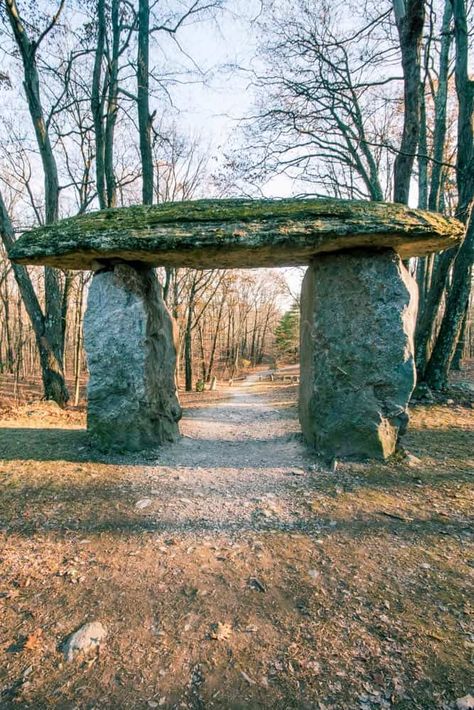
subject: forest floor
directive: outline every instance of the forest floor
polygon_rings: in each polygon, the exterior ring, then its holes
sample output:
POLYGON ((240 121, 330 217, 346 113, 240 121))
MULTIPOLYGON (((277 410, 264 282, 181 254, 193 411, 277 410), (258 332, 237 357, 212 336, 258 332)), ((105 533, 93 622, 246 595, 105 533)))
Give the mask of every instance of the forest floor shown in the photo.
POLYGON ((326 710, 386 708, 455 709, 459 699, 474 692, 473 559, 474 408, 472 398, 453 391, 445 401, 415 406, 405 445, 410 455, 398 454, 387 463, 340 463, 331 471, 304 447, 298 428, 295 385, 259 382, 256 378, 232 388, 184 396, 183 440, 144 457, 104 457, 88 448, 83 412, 40 402, 4 410, 0 420, 0 708, 289 708, 326 710), (66 663, 60 650, 66 638, 86 621, 101 621, 109 635, 97 654, 66 663))

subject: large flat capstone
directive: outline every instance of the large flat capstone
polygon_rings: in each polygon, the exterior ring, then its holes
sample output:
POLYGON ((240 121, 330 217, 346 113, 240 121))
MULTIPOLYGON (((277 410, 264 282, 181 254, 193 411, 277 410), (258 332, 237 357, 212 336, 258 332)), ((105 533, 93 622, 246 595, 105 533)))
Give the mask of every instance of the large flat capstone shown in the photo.
POLYGON ((405 430, 408 420, 408 403, 415 384, 416 375, 413 352, 413 342, 417 305, 417 286, 397 255, 391 251, 381 253, 359 252, 325 255, 314 259, 307 271, 303 284, 301 302, 301 369, 299 410, 301 427, 306 440, 317 450, 330 457, 374 458, 385 459, 394 452, 399 437, 405 430))
POLYGON ((362 201, 327 199, 246 200, 204 200, 147 206, 142 205, 98 211, 67 219, 23 234, 12 247, 9 256, 14 262, 26 264, 41 264, 70 269, 95 269, 111 261, 140 262, 155 266, 181 266, 199 268, 248 268, 307 264, 316 254, 358 248, 370 249, 393 249, 403 258, 439 251, 456 245, 463 236, 463 227, 457 220, 396 204, 362 201))
POLYGON ((174 325, 161 295, 161 287, 154 271, 148 268, 119 264, 109 270, 96 272, 90 287, 84 325, 85 345, 89 369, 87 426, 93 443, 100 449, 129 451, 151 448, 175 439, 179 436, 178 423, 181 416, 181 410, 177 396, 175 378, 176 356, 174 325))

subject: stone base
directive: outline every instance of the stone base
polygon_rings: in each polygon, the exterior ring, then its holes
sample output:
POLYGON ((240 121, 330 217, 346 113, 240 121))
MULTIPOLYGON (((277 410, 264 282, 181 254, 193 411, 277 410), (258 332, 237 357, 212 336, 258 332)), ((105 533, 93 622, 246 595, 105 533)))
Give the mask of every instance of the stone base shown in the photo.
POLYGON ((87 427, 94 445, 104 450, 134 451, 153 447, 176 439, 179 435, 178 422, 181 416, 175 381, 176 356, 175 337, 172 319, 163 300, 161 287, 153 269, 127 264, 119 264, 95 274, 90 287, 84 325, 84 338, 89 370, 87 427))
POLYGON ((327 457, 370 458, 385 459, 394 452, 399 436, 406 428, 408 420, 407 407, 416 379, 413 344, 417 305, 417 286, 398 257, 393 251, 375 252, 360 251, 330 254, 318 257, 309 267, 303 283, 301 302, 301 368, 299 413, 302 430, 308 443, 327 457))

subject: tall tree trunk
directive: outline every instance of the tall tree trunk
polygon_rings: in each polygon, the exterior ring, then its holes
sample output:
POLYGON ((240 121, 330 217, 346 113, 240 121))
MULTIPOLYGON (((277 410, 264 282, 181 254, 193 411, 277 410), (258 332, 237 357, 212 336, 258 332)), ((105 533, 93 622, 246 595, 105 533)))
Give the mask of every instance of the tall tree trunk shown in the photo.
POLYGON ((108 91, 107 98, 107 108, 105 124, 104 149, 104 166, 106 186, 107 207, 115 207, 117 200, 117 186, 114 165, 114 140, 118 109, 118 79, 120 44, 120 36, 121 30, 119 12, 119 0, 112 0, 111 9, 112 35, 112 49, 109 61, 108 91))
POLYGON ((393 4, 400 43, 404 82, 404 121, 402 138, 399 152, 395 160, 394 169, 394 202, 408 204, 410 183, 419 137, 420 121, 420 82, 421 68, 420 57, 425 11, 425 0, 394 0, 393 4))
POLYGON ((471 272, 474 259, 474 101, 474 82, 469 75, 469 40, 467 22, 466 0, 452 0, 456 49, 455 74, 458 103, 457 174, 457 183, 459 199, 458 216, 467 224, 466 235, 454 261, 452 283, 447 298, 445 311, 439 333, 429 362, 426 369, 425 380, 433 389, 443 389, 447 384, 449 371, 461 331, 463 318, 469 299, 471 284, 471 272))
POLYGON ((80 398, 80 386, 82 345, 83 339, 83 315, 84 279, 84 274, 82 271, 76 299, 75 339, 74 350, 74 405, 78 406, 80 398))
POLYGON ((105 157, 104 126, 103 118, 104 110, 104 93, 102 87, 102 68, 104 57, 106 31, 105 0, 97 0, 97 38, 95 52, 91 96, 91 109, 94 125, 95 147, 96 179, 96 185, 100 209, 104 209, 107 205, 105 179, 105 157))
POLYGON ((267 313, 265 319, 264 325, 262 331, 259 350, 259 356, 257 364, 260 364, 263 358, 264 353, 265 341, 269 325, 270 317, 272 306, 270 305, 267 310, 267 313))
POLYGON ((184 341, 185 373, 185 390, 188 392, 192 391, 193 379, 192 354, 192 332, 194 313, 194 304, 196 289, 196 275, 194 275, 190 291, 188 305, 188 309, 184 341))
POLYGON ((458 125, 456 174, 459 199, 457 214, 459 218, 467 224, 469 220, 474 198, 474 117, 473 113, 474 101, 474 80, 469 77, 469 38, 467 22, 467 10, 465 0, 452 0, 455 35, 456 52, 455 67, 455 80, 458 103, 458 125))
POLYGON ((425 376, 425 371, 427 363, 429 359, 429 349, 434 333, 435 326, 450 270, 456 251, 452 249, 444 252, 437 256, 435 266, 432 277, 432 282, 425 301, 422 305, 417 325, 415 343, 415 357, 418 379, 423 380, 425 376))
POLYGON ((420 114, 419 137, 418 176, 418 208, 423 209, 427 209, 428 199, 428 155, 427 132, 427 122, 425 92, 425 83, 420 81, 420 114))
POLYGON ((138 42, 137 65, 137 102, 139 133, 139 139, 142 169, 142 204, 153 204, 153 165, 151 131, 152 119, 149 107, 149 45, 150 15, 149 0, 139 0, 138 15, 138 42))
POLYGON ((206 360, 205 355, 204 338, 203 327, 200 321, 198 327, 199 341, 201 361, 201 375, 203 383, 206 382, 206 360))
POLYGON ((430 210, 440 211, 440 194, 442 182, 442 164, 444 156, 447 126, 447 104, 448 88, 449 56, 451 41, 450 25, 452 18, 452 7, 451 0, 445 0, 445 4, 441 30, 441 41, 437 91, 434 101, 433 157, 428 205, 430 210))
MULTIPOLYGON (((48 225, 58 219, 59 193, 59 184, 57 167, 49 135, 49 127, 45 120, 40 93, 40 83, 36 60, 38 43, 29 39, 25 26, 20 16, 15 0, 5 0, 7 13, 21 58, 23 67, 25 93, 42 163, 44 176, 45 210, 45 220, 48 225)), ((58 272, 47 266, 44 271, 45 305, 41 339, 43 349, 49 353, 48 357, 40 357, 42 364, 46 369, 52 368, 52 372, 43 372, 44 396, 48 399, 53 399, 62 406, 66 403, 69 397, 63 374, 64 336, 63 330, 65 326, 62 315, 62 290, 58 272)), ((57 21, 65 0, 61 0, 58 11, 51 22, 48 29, 52 28, 57 21)))
POLYGON ((225 291, 220 301, 219 308, 216 322, 214 325, 214 333, 211 348, 209 362, 206 375, 205 381, 209 382, 212 376, 218 337, 219 334, 226 294, 225 295, 225 291))
POLYGON ((465 346, 466 343, 465 340, 467 329, 468 318, 469 312, 469 301, 464 314, 460 335, 456 347, 451 366, 451 370, 459 371, 461 369, 461 365, 464 354, 465 346))
POLYGON ((250 352, 250 359, 252 363, 252 367, 256 365, 256 343, 258 328, 258 306, 256 304, 254 314, 254 321, 253 325, 251 345, 250 352))
POLYGON ((425 371, 425 380, 432 389, 439 390, 445 388, 447 384, 449 371, 459 337, 461 332, 464 315, 469 301, 471 282, 471 271, 474 258, 474 210, 472 210, 468 225, 465 239, 457 255, 453 269, 452 283, 447 298, 445 313, 441 325, 431 357, 425 371))
MULTIPOLYGON (((433 256, 420 258, 417 273, 420 298, 416 335, 416 361, 418 378, 423 380, 427 362, 429 358, 429 349, 451 265, 455 255, 455 249, 436 257, 436 268, 430 273, 429 265, 433 262, 433 256)), ((441 211, 443 164, 447 126, 447 108, 449 57, 451 41, 450 27, 452 16, 451 0, 446 0, 442 22, 440 55, 437 90, 434 99, 434 124, 432 165, 428 199, 429 210, 441 211)), ((420 153, 426 152, 426 124, 422 123, 420 137, 420 153)), ((426 193, 420 184, 419 208, 425 208, 426 193)), ((420 163, 420 180, 427 178, 420 163)))
MULTIPOLYGON (((55 350, 51 345, 46 326, 46 320, 35 292, 27 268, 21 265, 12 264, 13 273, 24 304, 32 325, 39 354, 42 376, 44 394, 46 399, 52 399, 62 406, 67 402, 68 395, 64 380, 62 362, 58 360, 55 350)), ((14 232, 1 193, 0 194, 0 235, 8 253, 14 241, 14 232)))

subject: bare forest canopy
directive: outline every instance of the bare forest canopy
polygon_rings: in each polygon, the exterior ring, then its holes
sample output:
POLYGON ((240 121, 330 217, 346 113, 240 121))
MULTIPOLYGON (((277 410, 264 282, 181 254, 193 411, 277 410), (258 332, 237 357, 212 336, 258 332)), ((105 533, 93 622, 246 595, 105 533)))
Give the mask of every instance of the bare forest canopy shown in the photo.
MULTIPOLYGON (((89 274, 12 264, 7 257, 20 233, 38 227, 58 236, 62 217, 89 223, 91 211, 192 200, 204 197, 315 197, 393 202, 458 218, 466 227, 463 245, 410 260, 419 285, 420 301, 416 341, 418 376, 434 388, 444 388, 450 368, 471 352, 474 172, 472 47, 473 37, 472 5, 465 0, 404 0, 362 3, 318 0, 203 1, 168 0, 162 4, 143 0, 66 0, 5 0, 0 5, 0 208, 0 367, 18 391, 22 381, 40 381, 44 396, 65 404, 72 384, 77 402, 85 366, 82 344, 82 325, 89 274)), ((214 371, 230 376, 246 365, 278 358, 276 332, 284 313, 298 296, 280 273, 233 273, 211 269, 200 273, 168 263, 160 272, 166 302, 179 324, 181 373, 188 389, 214 371)))

